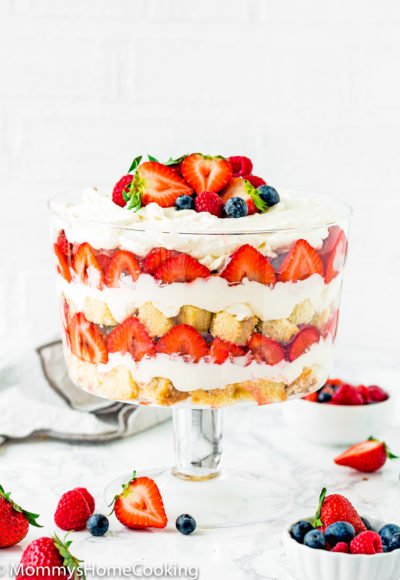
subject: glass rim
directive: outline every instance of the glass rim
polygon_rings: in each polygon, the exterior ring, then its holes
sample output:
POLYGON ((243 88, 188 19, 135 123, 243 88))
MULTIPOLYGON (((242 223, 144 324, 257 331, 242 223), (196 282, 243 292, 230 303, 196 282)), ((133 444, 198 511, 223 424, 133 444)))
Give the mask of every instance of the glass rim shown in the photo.
POLYGON ((318 199, 335 204, 336 207, 342 209, 331 220, 322 222, 318 224, 309 226, 305 225, 298 225, 294 226, 266 228, 229 230, 203 231, 198 228, 184 228, 183 230, 156 227, 150 223, 143 225, 127 225, 115 224, 109 221, 87 218, 77 217, 72 215, 67 211, 57 208, 55 204, 76 192, 72 191, 57 194, 48 199, 47 203, 47 207, 50 213, 57 216, 76 223, 87 224, 91 226, 101 226, 124 231, 144 232, 162 234, 186 235, 197 236, 230 236, 272 234, 300 231, 313 231, 322 228, 328 228, 335 225, 342 220, 348 220, 351 216, 353 212, 352 206, 348 203, 340 199, 336 199, 332 196, 317 194, 307 194, 300 191, 284 190, 291 194, 307 196, 313 199, 318 199))

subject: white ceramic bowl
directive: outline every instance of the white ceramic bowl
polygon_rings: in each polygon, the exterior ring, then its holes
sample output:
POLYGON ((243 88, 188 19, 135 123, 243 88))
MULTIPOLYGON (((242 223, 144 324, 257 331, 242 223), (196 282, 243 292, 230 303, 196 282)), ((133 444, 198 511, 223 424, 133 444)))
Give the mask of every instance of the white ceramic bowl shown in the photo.
POLYGON ((301 399, 285 403, 283 412, 288 426, 309 442, 324 445, 351 445, 366 439, 371 435, 378 436, 389 428, 393 421, 395 404, 393 398, 389 397, 386 401, 374 404, 353 406, 322 404, 301 399))
MULTIPOLYGON (((296 542, 290 535, 290 530, 293 524, 291 524, 284 530, 283 539, 285 550, 296 578, 300 580, 398 580, 400 576, 400 549, 392 552, 373 555, 358 555, 330 552, 322 550, 312 549, 296 542)), ((366 516, 375 530, 379 530, 387 522, 366 516)))

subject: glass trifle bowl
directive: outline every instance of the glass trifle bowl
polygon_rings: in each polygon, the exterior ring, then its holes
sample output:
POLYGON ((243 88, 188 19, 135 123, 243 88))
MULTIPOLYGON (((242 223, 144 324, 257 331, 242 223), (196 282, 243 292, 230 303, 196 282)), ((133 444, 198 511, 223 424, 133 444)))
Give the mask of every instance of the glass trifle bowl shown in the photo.
MULTIPOLYGON (((268 214, 258 214, 235 220, 219 220, 212 215, 185 210, 178 212, 151 203, 135 214, 113 204, 108 196, 92 189, 81 195, 61 195, 50 201, 52 232, 61 310, 65 358, 69 376, 76 386, 96 396, 132 404, 171 407, 173 412, 176 456, 175 467, 152 472, 162 491, 167 509, 172 516, 189 511, 203 527, 216 527, 270 520, 288 508, 288 496, 284 486, 264 476, 237 470, 220 470, 223 408, 229 406, 260 406, 301 397, 321 387, 328 378, 332 364, 347 240, 350 209, 346 204, 318 196, 282 193, 280 203, 270 209, 268 214)), ((122 478, 111 484, 108 493, 112 498, 122 478)))

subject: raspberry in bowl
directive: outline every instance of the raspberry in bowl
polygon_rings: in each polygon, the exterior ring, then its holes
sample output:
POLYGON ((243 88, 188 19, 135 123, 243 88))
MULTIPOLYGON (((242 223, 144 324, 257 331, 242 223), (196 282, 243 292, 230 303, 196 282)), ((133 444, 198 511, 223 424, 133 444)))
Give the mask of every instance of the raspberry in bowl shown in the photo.
POLYGON ((264 178, 253 174, 252 161, 242 156, 228 158, 195 153, 161 163, 151 157, 148 162, 136 157, 128 173, 110 191, 87 190, 82 195, 60 196, 51 201, 53 242, 63 323, 65 356, 70 377, 76 385, 94 395, 115 400, 192 410, 213 410, 230 405, 263 405, 305 395, 324 385, 331 369, 338 316, 350 210, 346 204, 323 197, 288 193, 267 184, 264 178))

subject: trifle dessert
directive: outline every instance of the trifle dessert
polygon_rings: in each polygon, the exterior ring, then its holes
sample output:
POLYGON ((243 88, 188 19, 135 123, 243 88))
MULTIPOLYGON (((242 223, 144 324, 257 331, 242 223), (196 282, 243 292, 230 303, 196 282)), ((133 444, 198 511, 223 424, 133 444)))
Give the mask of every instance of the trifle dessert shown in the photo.
POLYGON ((302 396, 323 386, 329 375, 338 320, 342 275, 347 249, 348 207, 333 200, 286 192, 272 187, 253 173, 253 164, 246 156, 223 157, 194 153, 161 163, 153 157, 135 159, 128 172, 109 190, 88 189, 81 194, 54 198, 51 203, 53 243, 62 313, 65 354, 69 375, 78 386, 97 396, 143 404, 215 407, 236 403, 265 404, 302 396))

